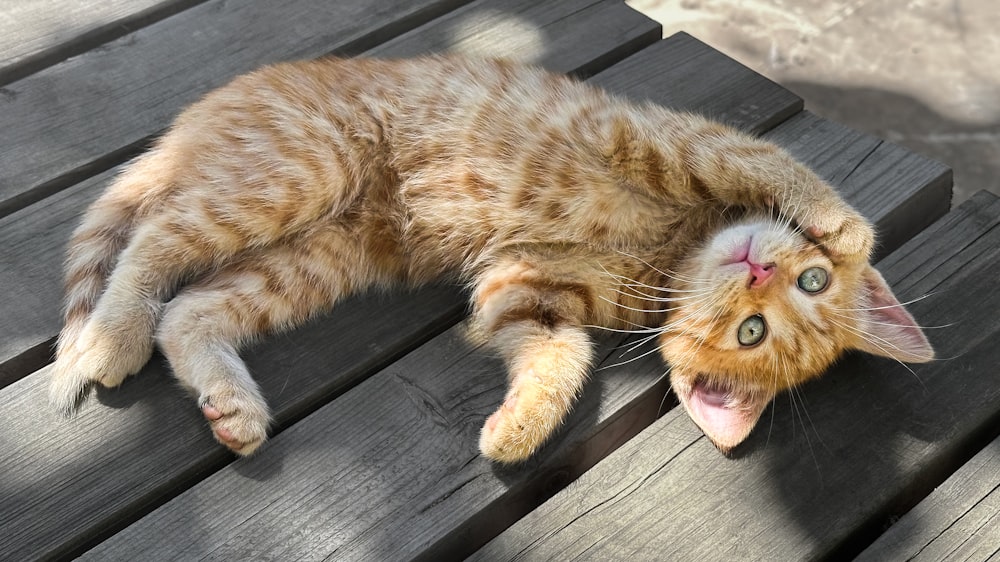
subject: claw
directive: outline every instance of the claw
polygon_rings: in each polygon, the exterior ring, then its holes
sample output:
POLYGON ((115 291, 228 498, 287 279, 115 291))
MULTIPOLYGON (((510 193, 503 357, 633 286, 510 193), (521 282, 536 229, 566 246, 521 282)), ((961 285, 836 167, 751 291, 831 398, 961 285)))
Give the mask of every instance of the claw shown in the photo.
POLYGON ((220 407, 215 406, 211 401, 204 398, 201 402, 202 414, 210 423, 214 436, 218 442, 239 455, 246 456, 255 452, 267 438, 267 428, 269 420, 266 407, 250 402, 240 404, 239 399, 233 398, 224 399, 216 398, 214 402, 220 402, 220 407), (226 404, 227 399, 230 403, 226 404))

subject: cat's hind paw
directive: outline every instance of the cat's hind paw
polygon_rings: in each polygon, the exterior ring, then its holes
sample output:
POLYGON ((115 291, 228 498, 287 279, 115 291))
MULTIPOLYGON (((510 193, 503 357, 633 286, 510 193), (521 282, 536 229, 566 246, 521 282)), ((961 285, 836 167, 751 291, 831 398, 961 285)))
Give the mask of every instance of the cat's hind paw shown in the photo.
POLYGON ((215 438, 218 442, 239 455, 247 456, 255 452, 267 438, 267 430, 270 424, 270 416, 266 404, 259 397, 228 395, 223 394, 204 398, 200 401, 202 413, 209 422, 215 438))
POLYGON ((97 383, 110 389, 119 386, 129 376, 138 372, 147 363, 153 352, 152 340, 139 334, 133 334, 129 337, 115 337, 115 332, 88 324, 81 335, 70 343, 63 344, 53 367, 49 389, 50 403, 63 414, 72 414, 78 407, 90 386, 97 383))
POLYGON ((53 366, 49 388, 49 400, 53 407, 65 415, 69 415, 76 411, 90 387, 96 383, 108 388, 118 387, 129 376, 139 371, 152 354, 152 344, 137 347, 115 346, 114 342, 102 341, 103 345, 77 346, 82 347, 87 351, 66 350, 62 353, 53 366))
POLYGON ((49 388, 49 401, 51 406, 62 415, 69 416, 76 412, 93 382, 81 371, 75 368, 76 362, 66 358, 59 358, 52 367, 49 388))

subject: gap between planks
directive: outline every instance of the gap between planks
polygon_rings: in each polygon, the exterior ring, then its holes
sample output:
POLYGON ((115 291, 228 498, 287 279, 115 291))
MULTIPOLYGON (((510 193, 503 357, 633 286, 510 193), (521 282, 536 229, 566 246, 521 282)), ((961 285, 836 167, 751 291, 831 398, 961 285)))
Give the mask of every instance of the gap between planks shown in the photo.
POLYGON ((527 560, 572 557, 586 550, 587 556, 664 557, 716 559, 736 556, 749 559, 798 558, 850 559, 877 537, 889 520, 911 507, 955 471, 960 482, 964 463, 1000 432, 1000 377, 996 370, 996 314, 1000 309, 1000 296, 990 288, 1000 269, 1000 199, 982 192, 912 240, 898 254, 914 257, 931 256, 916 269, 894 254, 879 264, 888 280, 902 287, 903 299, 944 288, 941 298, 923 300, 912 306, 916 318, 935 325, 960 319, 954 328, 929 334, 945 360, 913 367, 920 380, 887 359, 849 356, 826 376, 803 387, 801 397, 809 402, 811 440, 822 434, 818 447, 810 447, 805 436, 794 437, 795 415, 787 408, 778 413, 769 435, 757 431, 732 461, 723 459, 679 411, 662 419, 603 461, 566 490, 509 529, 476 555, 480 559, 511 559, 516 553, 527 560), (608 502, 617 488, 607 483, 617 478, 642 484, 641 490, 624 502, 608 502), (610 525, 617 530, 595 544, 594 535, 610 525), (663 467, 662 455, 684 450, 663 467))

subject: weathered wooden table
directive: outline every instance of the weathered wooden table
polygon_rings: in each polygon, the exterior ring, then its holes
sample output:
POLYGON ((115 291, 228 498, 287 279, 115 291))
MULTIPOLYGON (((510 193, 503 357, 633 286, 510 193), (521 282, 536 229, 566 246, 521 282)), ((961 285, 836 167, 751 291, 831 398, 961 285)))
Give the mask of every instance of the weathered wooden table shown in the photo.
MULTIPOLYGON (((949 212, 951 175, 944 166, 804 111, 802 99, 684 34, 661 40, 659 26, 617 1, 309 0, 257 1, 144 0, 20 2, 0 3, 0 558, 181 559, 568 559, 789 559, 834 557, 1000 559, 1000 201, 985 192, 949 212), (477 455, 478 428, 502 399, 505 381, 500 363, 462 339, 465 305, 459 288, 444 286, 354 299, 307 327, 272 338, 249 351, 249 363, 277 415, 273 439, 257 456, 239 460, 215 444, 194 402, 175 385, 159 356, 118 390, 96 392, 77 417, 63 420, 47 407, 46 386, 53 339, 59 329, 60 271, 65 242, 83 210, 122 165, 203 92, 263 63, 335 53, 398 56, 443 50, 506 55, 572 74, 624 95, 710 115, 781 143, 826 178, 880 227, 880 268, 903 300, 924 297, 910 308, 928 330, 942 360, 912 368, 866 356, 848 356, 823 378, 777 400, 752 438, 730 460, 719 454, 669 398, 664 366, 654 357, 598 371, 564 430, 535 458, 520 468, 498 468, 477 455)), ((618 362, 623 338, 602 337, 600 351, 606 365, 618 362)))

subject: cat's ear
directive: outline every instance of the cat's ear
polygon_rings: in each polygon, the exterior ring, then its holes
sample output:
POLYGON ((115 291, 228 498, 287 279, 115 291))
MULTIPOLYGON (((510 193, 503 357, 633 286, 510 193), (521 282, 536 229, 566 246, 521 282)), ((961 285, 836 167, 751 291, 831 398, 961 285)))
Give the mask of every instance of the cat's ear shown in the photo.
POLYGON ((934 352, 929 342, 914 319, 899 302, 879 272, 868 265, 863 274, 863 287, 858 309, 858 327, 865 335, 858 336, 855 347, 859 349, 873 354, 911 363, 923 363, 933 360, 934 352))

